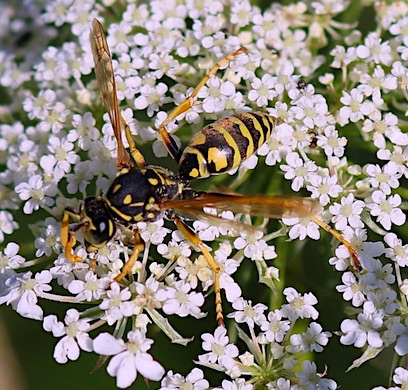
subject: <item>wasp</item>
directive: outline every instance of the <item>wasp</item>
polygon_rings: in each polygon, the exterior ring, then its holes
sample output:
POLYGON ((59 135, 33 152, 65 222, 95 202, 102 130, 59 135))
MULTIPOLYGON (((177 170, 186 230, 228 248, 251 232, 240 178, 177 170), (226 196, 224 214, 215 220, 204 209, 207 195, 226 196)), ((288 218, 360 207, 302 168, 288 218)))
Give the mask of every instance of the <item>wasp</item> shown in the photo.
POLYGON ((203 78, 184 102, 175 108, 158 128, 160 136, 172 157, 178 165, 178 174, 173 173, 162 167, 149 164, 138 149, 127 124, 120 113, 111 56, 102 25, 95 19, 92 24, 90 36, 96 76, 103 103, 109 115, 117 142, 117 175, 104 196, 92 196, 85 199, 78 210, 67 208, 64 212, 61 230, 61 240, 66 258, 75 262, 83 261, 81 257, 73 253, 76 232, 82 230, 87 252, 97 251, 109 242, 114 236, 117 229, 129 229, 132 233, 133 252, 115 280, 119 282, 130 274, 133 266, 145 247, 137 229, 137 222, 153 222, 164 217, 173 221, 178 229, 192 245, 202 253, 214 273, 215 311, 218 324, 223 325, 220 282, 220 267, 210 252, 195 232, 188 226, 180 215, 185 214, 199 219, 213 221, 202 209, 208 207, 270 218, 295 217, 308 217, 332 234, 348 247, 356 264, 359 264, 355 249, 340 234, 315 216, 322 208, 315 199, 284 196, 246 196, 235 194, 196 191, 189 186, 192 180, 223 173, 238 167, 255 152, 271 135, 279 120, 263 112, 244 112, 220 119, 202 129, 194 135, 184 150, 180 148, 166 128, 169 123, 192 107, 201 88, 216 72, 246 50, 241 48, 221 59, 203 78), (124 146, 122 136, 122 127, 129 145, 129 154, 124 146), (70 218, 77 222, 70 226, 70 218))

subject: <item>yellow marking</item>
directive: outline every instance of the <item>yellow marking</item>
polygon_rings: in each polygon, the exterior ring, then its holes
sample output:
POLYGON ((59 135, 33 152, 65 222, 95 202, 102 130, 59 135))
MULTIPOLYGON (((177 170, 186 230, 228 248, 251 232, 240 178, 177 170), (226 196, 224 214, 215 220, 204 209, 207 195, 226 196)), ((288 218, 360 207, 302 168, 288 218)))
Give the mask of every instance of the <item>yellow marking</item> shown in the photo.
POLYGON ((109 202, 106 198, 106 202, 107 204, 109 209, 113 211, 112 212, 116 214, 121 218, 126 221, 130 221, 135 218, 134 217, 124 214, 121 212, 116 208, 112 206, 111 202, 109 202))
POLYGON ((86 249, 87 249, 87 252, 94 252, 104 247, 107 243, 105 240, 104 242, 97 244, 89 244, 86 249))
POLYGON ((202 145, 206 143, 207 139, 206 135, 204 134, 200 131, 193 136, 189 143, 189 147, 190 146, 202 145))
POLYGON ((145 209, 147 211, 151 210, 153 208, 153 204, 146 204, 145 209))
POLYGON ((242 135, 243 136, 247 139, 248 139, 248 144, 246 152, 246 159, 250 157, 255 151, 254 143, 253 138, 247 126, 238 118, 232 115, 229 119, 234 123, 238 125, 242 135))
POLYGON ((148 219, 151 219, 155 218, 156 214, 152 213, 148 213, 147 215, 148 219))
POLYGON ((144 202, 138 202, 134 203, 128 205, 131 207, 142 207, 144 204, 144 202))
MULTIPOLYGON (((260 112, 255 112, 254 114, 261 116, 263 124, 264 124, 267 129, 267 131, 266 138, 259 139, 259 143, 258 147, 259 147, 271 136, 273 128, 274 128, 277 123, 276 119, 264 113, 260 112)), ((263 134, 262 130, 261 129, 261 134, 263 134)))
POLYGON ((212 163, 211 162, 215 164, 215 169, 218 173, 219 172, 224 169, 228 166, 228 163, 227 158, 224 152, 215 147, 211 147, 213 148, 209 148, 207 155, 208 155, 208 163, 212 163))
POLYGON ((143 220, 143 215, 140 213, 133 217, 133 221, 135 222, 139 222, 143 220))
MULTIPOLYGON (((196 147, 192 146, 187 146, 183 152, 183 156, 180 162, 181 165, 184 160, 190 160, 194 161, 193 156, 196 156, 197 162, 196 166, 192 168, 188 174, 188 177, 193 179, 196 178, 207 178, 210 174, 207 167, 207 162, 203 155, 196 147)), ((183 189, 182 186, 180 192, 183 189)))
POLYGON ((118 184, 115 185, 112 191, 114 193, 115 193, 120 190, 120 189, 122 186, 122 185, 118 183, 118 184))
MULTIPOLYGON (((262 117, 263 122, 267 128, 267 137, 263 142, 267 141, 267 139, 271 136, 272 130, 272 128, 276 125, 272 123, 270 119, 272 119, 271 117, 267 117, 269 116, 263 114, 262 117)), ((259 146, 261 146, 260 144, 259 146)))
POLYGON ((197 178, 199 176, 199 172, 197 168, 194 168, 190 171, 189 176, 192 178, 197 178))
MULTIPOLYGON (((256 130, 259 132, 260 136, 258 141, 258 145, 255 145, 257 150, 265 141, 266 141, 264 135, 262 127, 257 118, 249 113, 248 112, 248 117, 250 117, 251 118, 254 125, 255 130, 256 130)), ((271 128, 270 127, 266 122, 266 125, 264 120, 263 122, 267 128, 271 128)))
POLYGON ((149 178, 148 180, 150 184, 154 186, 158 185, 159 182, 158 179, 154 178, 149 178))
POLYGON ((132 200, 132 196, 131 194, 127 194, 124 198, 123 200, 123 204, 127 205, 131 204, 132 200))
POLYGON ((115 226, 113 222, 114 221, 109 220, 109 235, 110 237, 113 233, 114 232, 115 226))
POLYGON ((233 148, 233 162, 231 168, 232 169, 239 166, 241 163, 241 157, 239 151, 239 149, 235 141, 225 128, 222 127, 217 125, 214 125, 213 129, 219 132, 219 133, 223 135, 229 147, 233 148))

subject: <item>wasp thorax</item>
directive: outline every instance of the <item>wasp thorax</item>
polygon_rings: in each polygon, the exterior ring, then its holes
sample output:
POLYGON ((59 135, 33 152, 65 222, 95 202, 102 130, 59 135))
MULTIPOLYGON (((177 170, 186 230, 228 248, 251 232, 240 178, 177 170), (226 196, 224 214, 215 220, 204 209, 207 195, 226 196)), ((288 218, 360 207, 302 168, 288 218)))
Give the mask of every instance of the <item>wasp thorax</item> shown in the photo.
POLYGON ((112 216, 117 222, 124 224, 130 224, 142 221, 146 222, 148 221, 152 222, 160 218, 163 213, 159 205, 160 201, 171 199, 178 195, 180 191, 178 182, 173 178, 171 173, 162 168, 152 166, 145 169, 137 170, 135 169, 122 171, 116 178, 110 187, 105 197, 105 201, 112 216))

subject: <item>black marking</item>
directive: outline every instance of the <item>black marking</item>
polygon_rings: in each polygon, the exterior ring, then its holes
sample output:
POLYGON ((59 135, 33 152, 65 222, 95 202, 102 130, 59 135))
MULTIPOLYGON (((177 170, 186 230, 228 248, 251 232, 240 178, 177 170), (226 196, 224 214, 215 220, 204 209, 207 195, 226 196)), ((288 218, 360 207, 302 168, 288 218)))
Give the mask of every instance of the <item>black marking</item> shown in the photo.
POLYGON ((261 133, 255 127, 254 121, 256 120, 259 124, 262 130, 263 140, 265 141, 269 138, 271 131, 271 123, 267 115, 259 113, 246 113, 242 114, 238 114, 236 115, 245 125, 248 129, 253 139, 254 145, 255 150, 261 146, 260 142, 261 138, 261 133), (266 119, 266 123, 265 125, 264 119, 266 119))
POLYGON ((90 222, 88 229, 85 230, 84 235, 86 246, 100 245, 110 240, 116 232, 116 228, 114 224, 104 201, 103 198, 97 197, 89 197, 84 200, 83 207, 83 211, 90 222))

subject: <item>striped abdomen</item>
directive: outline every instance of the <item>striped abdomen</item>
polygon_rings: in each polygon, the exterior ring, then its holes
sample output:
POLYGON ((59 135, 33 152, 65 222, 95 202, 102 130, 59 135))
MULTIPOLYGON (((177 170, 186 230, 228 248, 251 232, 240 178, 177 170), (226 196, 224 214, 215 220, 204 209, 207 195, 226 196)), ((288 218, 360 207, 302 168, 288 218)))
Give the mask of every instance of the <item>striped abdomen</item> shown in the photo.
POLYGON ((277 123, 277 119, 265 113, 257 112, 246 112, 223 118, 205 127, 195 135, 193 137, 184 151, 180 160, 179 169, 179 176, 186 179, 206 178, 210 175, 223 173, 239 166, 242 162, 248 158, 269 138, 274 127, 277 123))

